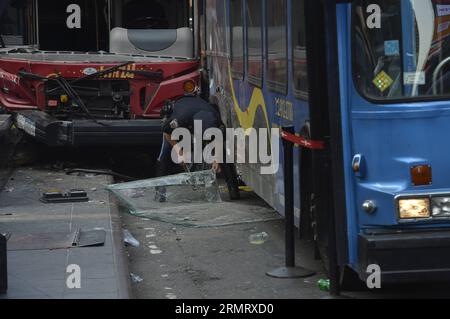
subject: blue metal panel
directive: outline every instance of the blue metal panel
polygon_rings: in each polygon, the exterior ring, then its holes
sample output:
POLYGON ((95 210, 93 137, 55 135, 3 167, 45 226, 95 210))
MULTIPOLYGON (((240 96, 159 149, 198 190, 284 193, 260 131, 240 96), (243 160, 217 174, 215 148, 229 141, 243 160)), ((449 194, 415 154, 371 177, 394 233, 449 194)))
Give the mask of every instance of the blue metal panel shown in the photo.
MULTIPOLYGON (((274 92, 268 89, 266 84, 267 74, 267 33, 264 31, 263 42, 263 62, 264 66, 263 71, 263 83, 262 90, 268 116, 269 124, 269 128, 276 126, 281 127, 295 125, 296 132, 300 132, 309 118, 309 106, 307 102, 296 98, 294 93, 293 72, 293 64, 292 31, 290 27, 292 20, 291 12, 292 5, 290 0, 287 1, 288 11, 288 32, 287 36, 288 50, 288 80, 289 78, 288 92, 286 95, 274 92), (286 119, 277 115, 277 108, 276 101, 279 100, 284 101, 292 104, 293 110, 293 119, 286 119)), ((247 69, 244 81, 237 80, 233 80, 233 85, 239 105, 243 112, 247 111, 254 93, 255 87, 247 81, 247 69)), ((283 214, 284 208, 282 198, 284 197, 283 174, 283 153, 281 149, 280 156, 280 168, 277 174, 277 188, 279 196, 279 203, 276 203, 276 208, 283 214)), ((294 154, 295 194, 299 194, 295 198, 296 211, 300 210, 299 168, 299 151, 297 148, 294 154)), ((263 23, 266 24, 266 5, 264 5, 263 23)), ((245 46, 246 53, 248 49, 246 44, 245 46)))
POLYGON ((358 218, 356 211, 354 196, 354 178, 351 166, 353 152, 350 141, 352 140, 351 127, 349 87, 352 83, 350 69, 351 71, 351 50, 350 37, 351 23, 350 19, 351 15, 351 5, 347 4, 337 5, 337 22, 338 46, 339 58, 340 79, 341 98, 340 96, 342 124, 344 163, 347 163, 344 167, 346 191, 346 196, 348 228, 349 262, 356 269, 357 257, 357 245, 359 229, 358 218))
MULTIPOLYGON (((341 92, 342 124, 344 139, 344 146, 346 186, 346 198, 348 210, 348 223, 350 260, 353 268, 357 269, 357 234, 367 229, 398 229, 450 227, 450 223, 443 221, 434 223, 420 222, 406 225, 399 221, 395 198, 399 195, 418 195, 436 193, 450 193, 450 171, 448 167, 450 156, 445 147, 448 139, 448 124, 450 120, 450 103, 446 101, 438 101, 414 103, 378 104, 367 100, 359 94, 352 79, 351 16, 351 5, 341 3, 338 7, 338 26, 341 92), (431 165, 433 169, 433 185, 416 187, 412 183, 410 169, 418 165, 431 165), (364 157, 366 174, 360 177, 353 173, 351 165, 353 156, 360 154, 364 157), (373 214, 368 214, 361 209, 365 200, 373 200, 379 209, 373 214)), ((415 46, 413 39, 407 39, 410 31, 412 20, 404 16, 403 25, 405 37, 402 43, 405 71, 416 72, 411 49, 415 46)))
MULTIPOLYGON (((337 29, 340 78, 340 97, 342 122, 345 186, 347 213, 348 245, 350 265, 358 271, 358 235, 368 229, 402 229, 435 227, 450 227, 450 223, 442 222, 431 225, 426 223, 402 224, 398 221, 395 199, 396 195, 409 194, 450 193, 450 171, 448 167, 450 155, 446 150, 448 131, 450 120, 450 103, 446 101, 390 104, 386 105, 373 103, 362 97, 357 91, 353 82, 352 69, 351 17, 352 13, 351 4, 337 4, 337 29), (410 173, 411 167, 424 164, 433 166, 433 185, 417 187, 412 184, 410 173), (352 158, 359 153, 364 158, 365 174, 356 175, 352 169, 352 158), (362 204, 367 200, 374 200, 378 208, 374 214, 369 215, 363 211, 362 204)), ((292 33, 290 26, 293 18, 289 13, 288 22, 288 65, 289 80, 288 93, 284 95, 269 90, 266 85, 267 69, 267 33, 263 37, 263 85, 261 89, 268 117, 268 127, 294 125, 298 133, 309 119, 309 107, 308 102, 296 98, 294 88, 292 33), (277 115, 277 100, 287 101, 293 105, 293 119, 287 119, 277 115)), ((408 36, 414 22, 406 12, 411 9, 409 1, 402 1, 404 10, 403 19, 403 32, 406 36, 402 39, 400 48, 405 72, 415 72, 415 39, 408 36)), ((259 90, 246 81, 248 69, 244 81, 234 80, 233 85, 240 109, 244 112, 248 111, 255 90, 259 90)), ((276 206, 279 212, 283 213, 283 169, 282 164, 277 175, 277 189, 280 199, 276 206)), ((296 149, 295 156, 295 193, 299 194, 299 155, 296 149)), ((296 208, 300 209, 300 197, 296 196, 296 208)), ((288 12, 292 12, 292 2, 288 0, 288 12)), ((283 163, 283 155, 281 151, 279 163, 283 163)), ((412 88, 405 86, 406 93, 412 88)), ((264 12, 264 23, 266 23, 266 12, 264 12)))

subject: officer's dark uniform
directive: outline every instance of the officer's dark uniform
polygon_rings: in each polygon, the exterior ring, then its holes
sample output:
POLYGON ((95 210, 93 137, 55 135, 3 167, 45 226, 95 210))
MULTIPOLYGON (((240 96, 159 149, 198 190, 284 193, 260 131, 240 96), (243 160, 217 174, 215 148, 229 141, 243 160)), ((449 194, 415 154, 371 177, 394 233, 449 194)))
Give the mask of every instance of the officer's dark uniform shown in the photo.
MULTIPOLYGON (((223 132, 224 139, 226 138, 225 127, 222 123, 220 113, 216 107, 202 99, 194 97, 186 97, 177 101, 170 109, 165 111, 165 119, 163 125, 163 132, 167 134, 171 135, 176 128, 186 128, 194 135, 194 121, 201 121, 203 132, 210 128, 220 128, 223 132)), ((170 168, 173 164, 171 156, 172 146, 163 136, 163 145, 158 159, 157 172, 157 177, 165 176, 170 172, 170 168)), ((233 164, 224 163, 220 165, 225 177, 231 199, 239 199, 239 188, 236 170, 233 164)), ((224 143, 224 156, 226 155, 225 148, 226 143, 224 143)))

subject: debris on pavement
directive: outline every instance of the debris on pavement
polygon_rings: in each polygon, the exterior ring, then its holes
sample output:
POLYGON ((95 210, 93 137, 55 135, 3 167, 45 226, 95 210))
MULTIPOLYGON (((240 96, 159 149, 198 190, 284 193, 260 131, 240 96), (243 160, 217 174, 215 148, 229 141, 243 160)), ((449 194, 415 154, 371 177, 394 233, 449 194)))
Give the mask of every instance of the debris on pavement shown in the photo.
POLYGON ((131 273, 130 276, 133 283, 139 283, 143 282, 143 278, 142 278, 139 276, 133 273, 131 273))
POLYGON ((267 242, 270 236, 266 232, 262 232, 262 233, 253 234, 249 236, 249 242, 254 245, 261 245, 267 242))
POLYGON ((319 289, 324 292, 328 292, 330 291, 331 283, 329 279, 320 279, 317 284, 319 289))
POLYGON ((46 204, 57 203, 65 203, 84 202, 88 202, 89 200, 87 193, 83 190, 71 190, 71 191, 67 193, 55 192, 48 192, 43 194, 41 199, 41 203, 42 202, 46 204))
POLYGON ((12 193, 14 190, 14 188, 12 187, 8 188, 6 188, 5 191, 7 193, 12 193))
POLYGON ((131 234, 129 230, 125 229, 123 229, 124 242, 125 244, 126 245, 137 248, 140 246, 140 242, 131 234))

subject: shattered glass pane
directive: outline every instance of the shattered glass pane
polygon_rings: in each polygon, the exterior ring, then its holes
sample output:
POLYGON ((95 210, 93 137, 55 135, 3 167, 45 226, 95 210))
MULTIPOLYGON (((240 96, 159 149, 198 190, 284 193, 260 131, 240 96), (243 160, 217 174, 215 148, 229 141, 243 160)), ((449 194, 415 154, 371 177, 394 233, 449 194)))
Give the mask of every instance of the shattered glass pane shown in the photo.
POLYGON ((116 195, 123 205, 127 207, 133 215, 136 215, 173 223, 174 219, 181 224, 189 221, 189 217, 180 216, 179 212, 191 208, 200 208, 203 206, 222 202, 215 172, 211 170, 205 171, 181 174, 139 181, 108 186, 107 189, 116 195))

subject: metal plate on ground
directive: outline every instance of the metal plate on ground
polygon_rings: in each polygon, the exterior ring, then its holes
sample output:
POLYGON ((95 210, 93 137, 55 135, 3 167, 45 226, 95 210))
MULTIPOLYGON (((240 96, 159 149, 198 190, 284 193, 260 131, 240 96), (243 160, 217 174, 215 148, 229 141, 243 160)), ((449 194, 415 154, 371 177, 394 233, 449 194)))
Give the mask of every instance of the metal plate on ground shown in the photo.
POLYGON ((104 245, 106 237, 106 233, 104 230, 84 231, 77 229, 69 233, 57 233, 25 234, 11 234, 11 238, 8 242, 8 251, 42 250, 51 250, 102 246, 104 245))
POLYGON ((106 231, 104 230, 93 230, 91 231, 81 231, 78 243, 77 243, 76 247, 82 248, 85 247, 95 247, 102 246, 105 244, 106 238, 106 231))

